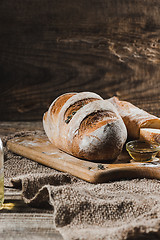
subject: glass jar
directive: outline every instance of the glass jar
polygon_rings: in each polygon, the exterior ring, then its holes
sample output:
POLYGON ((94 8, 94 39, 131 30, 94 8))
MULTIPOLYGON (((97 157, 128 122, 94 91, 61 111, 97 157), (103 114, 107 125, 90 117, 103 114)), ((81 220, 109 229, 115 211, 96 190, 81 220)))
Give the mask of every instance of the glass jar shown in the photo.
POLYGON ((1 210, 4 200, 4 158, 3 149, 3 145, 1 139, 0 140, 0 208, 1 210))

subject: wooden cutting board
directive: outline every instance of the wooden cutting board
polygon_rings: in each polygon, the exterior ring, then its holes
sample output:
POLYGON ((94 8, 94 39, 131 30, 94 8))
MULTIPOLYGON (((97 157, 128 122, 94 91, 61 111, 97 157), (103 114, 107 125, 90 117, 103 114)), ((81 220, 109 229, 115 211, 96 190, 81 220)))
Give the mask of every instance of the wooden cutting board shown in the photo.
POLYGON ((147 163, 123 163, 123 159, 121 159, 121 163, 117 163, 111 164, 87 161, 88 160, 82 160, 72 156, 58 149, 53 145, 49 141, 47 137, 30 136, 26 137, 21 137, 12 139, 7 142, 8 149, 12 151, 17 154, 21 155, 37 162, 60 171, 69 173, 77 177, 92 183, 99 183, 125 179, 143 178, 158 179, 160 180, 160 158, 155 158, 153 162, 147 163))

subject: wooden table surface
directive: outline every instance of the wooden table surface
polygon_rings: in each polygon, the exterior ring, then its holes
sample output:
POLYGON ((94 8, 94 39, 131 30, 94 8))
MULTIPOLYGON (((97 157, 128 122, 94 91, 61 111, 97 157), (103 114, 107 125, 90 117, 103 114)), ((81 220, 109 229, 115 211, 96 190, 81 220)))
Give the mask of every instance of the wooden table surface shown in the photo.
MULTIPOLYGON (((0 211, 0 239, 8 239, 6 240, 14 239, 18 240, 31 239, 36 239, 40 240, 43 239, 47 240, 54 239, 59 240, 63 239, 59 232, 56 231, 53 226, 53 214, 52 210, 48 210, 32 208, 27 206, 23 201, 21 197, 21 191, 11 188, 5 188, 5 208, 0 211), (10 209, 13 204, 15 206, 10 209)), ((9 135, 17 131, 24 130, 42 130, 42 122, 0 122, 0 137, 9 135)))

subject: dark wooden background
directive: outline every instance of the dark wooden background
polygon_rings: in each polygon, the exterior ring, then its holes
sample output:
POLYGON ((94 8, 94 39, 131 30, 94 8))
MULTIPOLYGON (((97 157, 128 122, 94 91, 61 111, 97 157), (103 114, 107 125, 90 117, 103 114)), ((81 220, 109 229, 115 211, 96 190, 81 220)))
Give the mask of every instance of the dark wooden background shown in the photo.
POLYGON ((22 120, 24 121, 41 120, 43 114, 54 99, 62 93, 74 91, 93 91, 106 98, 116 95, 122 99, 127 100, 148 111, 160 117, 159 107, 160 103, 160 0, 23 0, 1 0, 0 5, 0 121, 22 120))

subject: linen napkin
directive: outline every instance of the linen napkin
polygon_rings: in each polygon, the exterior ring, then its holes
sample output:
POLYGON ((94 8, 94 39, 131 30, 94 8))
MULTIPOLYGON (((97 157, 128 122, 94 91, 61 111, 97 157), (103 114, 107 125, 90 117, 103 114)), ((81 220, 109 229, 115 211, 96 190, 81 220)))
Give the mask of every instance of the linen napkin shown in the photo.
POLYGON ((120 240, 125 239, 129 240, 138 239, 160 239, 160 181, 147 179, 139 179, 119 181, 100 184, 91 184, 77 178, 69 174, 61 172, 55 170, 23 157, 10 152, 6 147, 6 141, 14 137, 36 135, 40 136, 46 134, 42 131, 32 131, 28 132, 19 132, 7 137, 3 137, 4 150, 5 156, 5 186, 22 189, 22 197, 25 203, 35 207, 42 208, 53 207, 54 226, 61 234, 65 240, 120 240))

